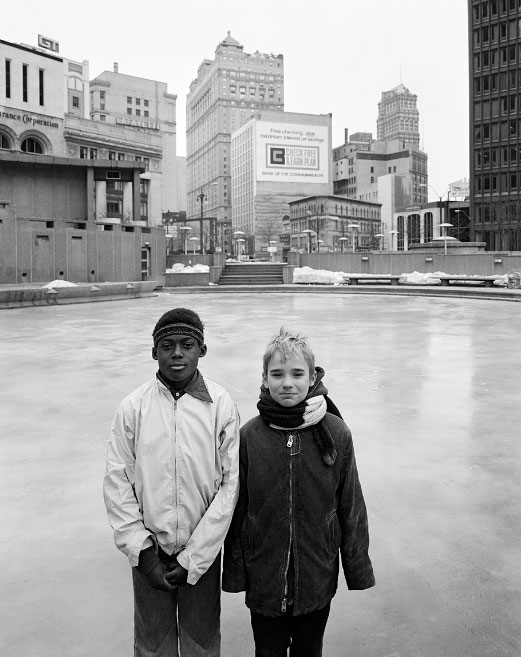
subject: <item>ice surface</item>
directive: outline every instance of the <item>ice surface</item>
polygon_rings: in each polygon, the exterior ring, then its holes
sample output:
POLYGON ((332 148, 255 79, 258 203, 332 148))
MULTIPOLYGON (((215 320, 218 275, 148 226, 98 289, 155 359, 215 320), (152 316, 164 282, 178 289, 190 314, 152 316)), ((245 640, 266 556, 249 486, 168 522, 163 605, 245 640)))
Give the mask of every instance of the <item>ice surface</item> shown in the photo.
MULTIPOLYGON (((174 306, 188 306, 199 312, 205 323, 208 355, 199 363, 204 374, 225 385, 237 401, 243 422, 256 413, 263 347, 281 325, 307 335, 326 374, 324 382, 353 432, 359 469, 369 513, 372 557, 378 586, 366 592, 348 592, 343 581, 334 600, 323 652, 329 657, 419 657, 519 657, 521 605, 520 418, 521 362, 519 336, 521 304, 471 299, 445 299, 402 296, 302 294, 173 294, 151 298, 100 303, 4 310, 0 315, 2 477, 1 481, 2 539, 0 655, 27 657, 127 657, 132 654, 132 597, 128 561, 115 549, 101 494, 107 436, 113 413, 120 399, 156 372, 151 355, 151 329, 161 313, 174 306)), ((223 595, 222 657, 244 657, 253 654, 249 617, 241 595, 223 595)))

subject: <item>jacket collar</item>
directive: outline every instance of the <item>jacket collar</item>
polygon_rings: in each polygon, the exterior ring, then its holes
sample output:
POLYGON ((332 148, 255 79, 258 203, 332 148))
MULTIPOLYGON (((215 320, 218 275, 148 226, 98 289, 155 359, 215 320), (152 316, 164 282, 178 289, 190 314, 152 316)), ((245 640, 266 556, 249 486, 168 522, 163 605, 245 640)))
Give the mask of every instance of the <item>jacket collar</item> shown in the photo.
POLYGON ((181 391, 174 389, 162 375, 159 371, 156 373, 156 377, 160 385, 170 391, 175 398, 180 397, 176 392, 188 393, 193 397, 203 401, 213 403, 213 400, 210 395, 202 374, 197 369, 192 377, 181 391))

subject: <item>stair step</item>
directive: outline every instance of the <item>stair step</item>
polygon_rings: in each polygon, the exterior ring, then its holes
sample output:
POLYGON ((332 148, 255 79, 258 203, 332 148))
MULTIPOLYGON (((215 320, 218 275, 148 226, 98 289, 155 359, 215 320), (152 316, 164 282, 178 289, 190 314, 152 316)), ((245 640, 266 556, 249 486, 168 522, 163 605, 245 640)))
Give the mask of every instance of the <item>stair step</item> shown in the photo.
POLYGON ((219 285, 283 285, 283 265, 278 264, 260 263, 232 263, 226 265, 220 276, 219 285))

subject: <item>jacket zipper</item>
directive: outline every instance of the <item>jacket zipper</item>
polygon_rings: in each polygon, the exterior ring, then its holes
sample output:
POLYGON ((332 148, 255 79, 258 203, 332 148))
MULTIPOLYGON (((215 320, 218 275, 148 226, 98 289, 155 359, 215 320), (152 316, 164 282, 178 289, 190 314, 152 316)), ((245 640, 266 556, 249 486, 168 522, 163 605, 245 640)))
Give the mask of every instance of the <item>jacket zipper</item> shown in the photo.
MULTIPOLYGON (((293 492, 293 478, 292 474, 293 466, 293 461, 290 453, 289 462, 289 544, 287 554, 284 578, 284 592, 281 607, 281 611, 286 613, 288 596, 288 575, 290 563, 293 537, 292 514, 293 492)), ((287 447, 291 448, 293 444, 294 436, 291 432, 288 436, 287 447)))
POLYGON ((178 498, 177 481, 178 481, 177 474, 177 400, 175 399, 173 400, 174 408, 174 419, 173 423, 174 435, 174 456, 173 460, 174 466, 174 478, 173 478, 175 489, 175 512, 176 522, 174 538, 174 550, 177 550, 178 546, 179 520, 178 498))

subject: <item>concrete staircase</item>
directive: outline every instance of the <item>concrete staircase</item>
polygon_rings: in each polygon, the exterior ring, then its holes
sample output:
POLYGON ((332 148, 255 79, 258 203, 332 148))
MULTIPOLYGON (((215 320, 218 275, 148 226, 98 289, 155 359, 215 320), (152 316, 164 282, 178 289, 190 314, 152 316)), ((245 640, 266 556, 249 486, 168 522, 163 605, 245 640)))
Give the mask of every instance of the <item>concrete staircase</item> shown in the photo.
POLYGON ((283 265, 279 263, 227 263, 220 276, 218 284, 221 286, 241 285, 242 286, 283 285, 283 265))

